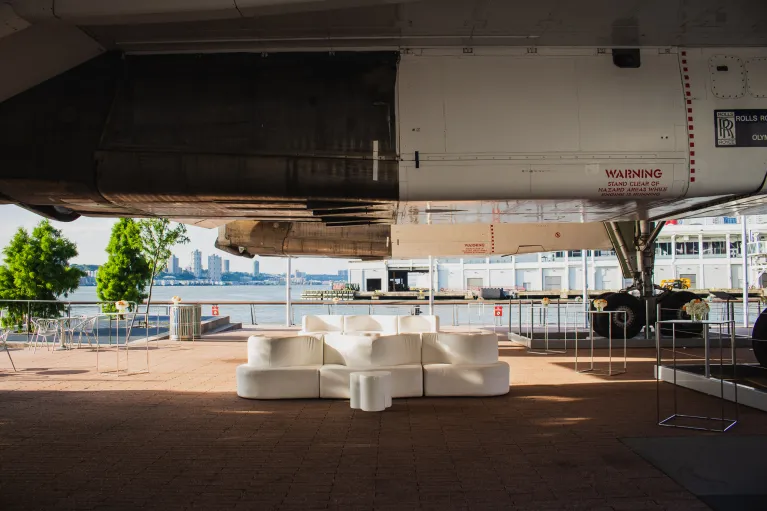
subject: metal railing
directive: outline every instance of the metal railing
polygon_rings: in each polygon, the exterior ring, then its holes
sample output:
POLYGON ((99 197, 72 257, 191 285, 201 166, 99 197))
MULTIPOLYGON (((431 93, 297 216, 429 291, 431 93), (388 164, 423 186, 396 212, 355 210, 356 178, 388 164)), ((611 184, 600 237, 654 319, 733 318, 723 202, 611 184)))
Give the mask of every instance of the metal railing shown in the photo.
MULTIPOLYGON (((15 313, 22 315, 22 322, 9 326, 11 336, 25 335, 28 344, 34 334, 32 319, 36 317, 42 317, 51 319, 60 318, 72 319, 78 316, 104 316, 104 306, 113 305, 113 302, 99 301, 72 301, 50 300, 14 300, 0 299, 0 320, 9 314, 10 309, 16 309, 15 313)), ((131 315, 131 322, 127 329, 129 338, 136 321, 143 321, 147 336, 153 319, 157 336, 161 329, 161 319, 170 313, 152 312, 152 309, 166 311, 168 306, 160 304, 152 304, 148 307, 144 304, 138 304, 134 302, 128 302, 128 310, 136 313, 131 315), (143 307, 144 311, 138 311, 143 307)), ((111 345, 111 322, 116 320, 110 317, 109 340, 111 345)))
MULTIPOLYGON (((434 314, 439 316, 441 326, 470 326, 503 329, 520 335, 545 326, 552 332, 559 334, 573 328, 588 328, 583 302, 575 300, 552 299, 544 314, 541 300, 521 299, 501 300, 439 300, 434 303, 434 314)), ((285 325, 286 306, 292 325, 300 324, 302 315, 351 315, 360 314, 407 315, 430 314, 429 301, 422 300, 292 301, 289 305, 284 301, 189 301, 184 304, 198 304, 211 309, 203 310, 203 318, 212 319, 214 306, 220 316, 229 316, 231 322, 256 325, 285 325)), ((9 306, 21 306, 26 308, 25 327, 22 331, 29 338, 33 333, 29 324, 35 304, 58 304, 61 308, 63 318, 90 313, 95 316, 107 302, 11 300, 0 300, 0 317, 9 306)), ((169 316, 169 308, 173 302, 157 301, 148 307, 144 304, 131 304, 132 310, 139 310, 135 316, 142 327, 153 328, 158 336, 163 330, 162 321, 169 316)), ((742 303, 738 301, 724 301, 714 300, 710 305, 709 319, 735 319, 737 325, 741 327, 742 303)), ((750 299, 748 304, 750 327, 764 308, 758 299, 750 299)))

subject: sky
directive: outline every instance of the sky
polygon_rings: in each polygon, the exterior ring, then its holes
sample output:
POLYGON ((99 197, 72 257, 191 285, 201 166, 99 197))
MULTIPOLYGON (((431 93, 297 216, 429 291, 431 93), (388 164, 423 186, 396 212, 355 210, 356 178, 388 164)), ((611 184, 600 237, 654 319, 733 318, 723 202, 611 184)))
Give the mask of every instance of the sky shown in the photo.
MULTIPOLYGON (((106 262, 107 255, 105 251, 115 219, 88 218, 83 217, 73 222, 51 222, 66 237, 77 244, 79 255, 70 262, 77 264, 95 264, 100 265, 106 262)), ((187 226, 190 243, 174 247, 173 252, 179 259, 180 267, 185 268, 191 264, 191 251, 198 249, 203 253, 203 267, 207 269, 207 257, 212 254, 216 254, 230 261, 230 271, 252 272, 252 259, 237 257, 214 248, 214 243, 217 237, 217 230, 187 226)), ((35 214, 13 205, 0 205, 0 247, 5 248, 20 226, 30 231, 43 218, 35 214)), ((294 258, 291 265, 291 269, 314 274, 336 274, 338 270, 347 269, 347 259, 315 258, 294 258)), ((261 273, 284 273, 286 266, 285 259, 276 257, 258 257, 261 273)))

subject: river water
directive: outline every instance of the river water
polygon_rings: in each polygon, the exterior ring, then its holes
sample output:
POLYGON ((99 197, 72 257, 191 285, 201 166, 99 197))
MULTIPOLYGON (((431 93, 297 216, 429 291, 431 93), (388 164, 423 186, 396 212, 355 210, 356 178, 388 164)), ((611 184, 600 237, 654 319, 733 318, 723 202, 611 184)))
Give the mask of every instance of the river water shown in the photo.
MULTIPOLYGON (((153 288, 153 301, 168 301, 174 296, 179 296, 183 302, 248 301, 285 301, 285 288, 281 286, 170 286, 153 288)), ((477 303, 467 306, 437 305, 435 309, 442 325, 450 325, 454 323, 463 325, 472 324, 481 325, 508 324, 508 306, 504 307, 504 318, 495 318, 492 304, 477 303)), ((304 314, 391 314, 408 315, 414 313, 414 305, 393 306, 389 305, 376 305, 372 307, 366 304, 313 305, 293 305, 292 312, 292 322, 299 325, 304 314)), ((232 322, 247 324, 285 324, 286 314, 284 305, 260 305, 252 307, 248 305, 219 305, 219 315, 229 315, 232 322)), ((61 301, 97 301, 96 289, 93 285, 79 288, 61 301)), ((295 301, 301 300, 301 291, 330 289, 328 286, 291 285, 291 298, 295 301)), ((202 314, 209 317, 212 313, 212 305, 203 305, 202 314)), ((77 312, 86 314, 95 312, 95 307, 86 308, 80 307, 77 312)), ((421 305, 422 313, 428 313, 428 306, 421 305)), ((519 317, 516 309, 512 311, 513 317, 519 317)), ((161 312, 162 308, 158 308, 152 312, 161 312)))
MULTIPOLYGON (((169 286, 153 288, 153 301, 169 301, 175 294, 187 302, 244 301, 285 301, 285 288, 281 286, 169 286)), ((519 324, 520 310, 517 305, 502 307, 502 317, 496 317, 493 304, 479 301, 466 305, 435 305, 435 312, 440 318, 440 325, 473 325, 482 326, 501 325, 508 326, 510 318, 516 332, 519 324)), ((300 324, 304 314, 390 314, 408 315, 414 313, 415 305, 381 305, 355 304, 331 305, 294 305, 291 312, 293 324, 300 324)), ((265 324, 284 325, 286 320, 285 305, 219 305, 219 315, 230 316, 231 322, 247 324, 265 324)), ((523 326, 532 323, 539 327, 547 322, 551 327, 564 329, 567 324, 583 323, 582 305, 577 303, 563 304, 558 312, 553 305, 545 314, 537 305, 533 311, 525 304, 521 311, 523 326)), ((67 298, 61 298, 65 301, 97 301, 96 287, 90 286, 79 288, 67 298)), ((292 301, 300 301, 302 291, 328 289, 327 286, 292 285, 291 290, 292 301)), ((721 304, 712 304, 711 319, 718 319, 723 316, 721 304)), ((750 308, 751 323, 755 320, 760 310, 759 304, 751 303, 750 308)), ((212 305, 202 305, 202 316, 211 316, 212 305)), ((742 308, 736 304, 736 320, 740 321, 742 308)), ((159 307, 151 311, 167 314, 167 310, 159 307)), ((421 305, 420 309, 424 314, 428 313, 428 305, 421 305)), ((77 311, 86 314, 95 312, 94 308, 77 311)))

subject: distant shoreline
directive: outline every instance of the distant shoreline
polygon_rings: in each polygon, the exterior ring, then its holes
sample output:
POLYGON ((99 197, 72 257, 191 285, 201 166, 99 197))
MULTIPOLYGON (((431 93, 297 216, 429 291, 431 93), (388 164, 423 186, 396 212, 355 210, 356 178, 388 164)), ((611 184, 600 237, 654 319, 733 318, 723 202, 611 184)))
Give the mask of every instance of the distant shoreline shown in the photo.
MULTIPOLYGON (((285 286, 284 282, 275 283, 257 282, 259 283, 239 282, 217 282, 219 283, 192 281, 194 282, 186 283, 162 284, 155 282, 154 287, 220 287, 243 286, 261 286, 266 287, 285 286)), ((331 285, 331 283, 325 282, 315 282, 299 283, 292 282, 291 285, 312 286, 324 286, 331 285)), ((96 284, 92 284, 80 284, 78 288, 89 287, 96 287, 96 284)))

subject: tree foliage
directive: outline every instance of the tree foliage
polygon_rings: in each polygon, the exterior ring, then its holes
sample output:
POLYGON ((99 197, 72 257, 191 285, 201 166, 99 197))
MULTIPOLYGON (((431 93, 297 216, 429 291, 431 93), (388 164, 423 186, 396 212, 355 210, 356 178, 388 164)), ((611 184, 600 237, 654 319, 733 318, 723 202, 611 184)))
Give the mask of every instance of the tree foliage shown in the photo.
POLYGON ((185 244, 189 242, 185 225, 179 223, 172 227, 169 220, 160 218, 153 218, 139 221, 145 257, 150 267, 151 277, 148 299, 150 303, 154 279, 164 270, 172 254, 171 248, 177 244, 185 244))
POLYGON ((121 300, 139 303, 146 297, 145 289, 151 277, 151 268, 144 255, 144 249, 140 225, 132 219, 120 219, 113 227, 110 240, 106 250, 108 254, 108 260, 100 269, 97 275, 97 295, 99 300, 107 303, 104 307, 105 311, 114 312, 114 302, 121 300))
MULTIPOLYGON (((56 300, 61 296, 66 296, 79 286, 79 279, 86 274, 79 269, 69 265, 69 260, 78 255, 76 245, 61 235, 61 231, 53 227, 48 220, 43 220, 33 230, 31 234, 21 227, 4 250, 4 264, 0 266, 0 299, 13 300, 56 300)), ((23 316, 29 311, 31 316, 51 317, 56 316, 63 310, 63 306, 56 304, 35 304, 30 306, 24 305, 15 305, 8 307, 8 315, 3 318, 3 326, 20 326, 23 322, 23 316)))

